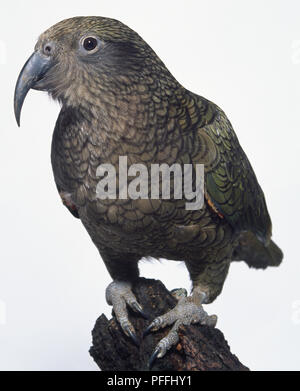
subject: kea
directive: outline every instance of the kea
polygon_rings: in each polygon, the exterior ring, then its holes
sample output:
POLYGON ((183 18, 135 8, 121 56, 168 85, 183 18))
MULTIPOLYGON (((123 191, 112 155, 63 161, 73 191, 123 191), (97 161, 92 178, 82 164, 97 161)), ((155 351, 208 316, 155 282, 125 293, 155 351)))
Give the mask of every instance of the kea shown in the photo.
MULTIPOLYGON (((179 341, 178 330, 180 326, 195 323, 215 327, 217 315, 207 315, 202 304, 212 303, 221 292, 231 261, 245 260, 249 267, 262 268, 279 265, 283 257, 281 250, 271 239, 272 227, 264 195, 249 161, 225 113, 214 103, 184 88, 174 77, 149 45, 134 31, 119 21, 109 18, 92 16, 66 19, 54 25, 40 36, 32 54, 25 64, 18 78, 15 90, 14 105, 16 119, 19 126, 22 105, 29 89, 45 91, 62 105, 55 127, 52 142, 51 159, 56 186, 63 203, 76 218, 80 219, 98 250, 113 281, 106 289, 106 301, 110 304, 124 333, 138 344, 137 335, 128 317, 128 307, 143 316, 147 315, 131 290, 139 276, 138 262, 143 258, 184 261, 192 282, 192 290, 190 296, 180 288, 172 292, 179 302, 173 309, 149 322, 145 334, 171 325, 169 333, 155 346, 149 363, 162 356, 179 341), (125 196, 120 184, 124 179, 119 166, 119 157, 126 157, 128 165, 143 166, 150 170, 152 165, 169 167, 170 197, 162 197, 161 187, 158 197, 151 197, 150 190, 137 189, 138 197, 125 196), (185 194, 180 198, 176 189, 174 164, 191 167, 193 190, 196 185, 196 165, 203 165, 203 201, 200 208, 187 208, 185 194), (107 192, 107 197, 99 196, 98 187, 102 168, 109 166, 115 169, 116 194, 107 192)), ((139 175, 128 175, 126 185, 137 179, 139 175)), ((160 174, 159 185, 163 186, 164 178, 160 174)), ((107 188, 112 185, 107 179, 107 188)))

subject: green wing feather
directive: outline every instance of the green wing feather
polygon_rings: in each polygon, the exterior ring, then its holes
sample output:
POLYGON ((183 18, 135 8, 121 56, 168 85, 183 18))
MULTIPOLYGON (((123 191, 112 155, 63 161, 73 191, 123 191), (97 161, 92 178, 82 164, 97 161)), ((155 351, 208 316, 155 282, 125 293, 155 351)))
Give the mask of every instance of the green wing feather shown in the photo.
POLYGON ((230 122, 223 111, 212 103, 215 107, 215 117, 213 121, 202 129, 213 141, 218 151, 217 158, 212 167, 206 171, 206 190, 211 200, 230 224, 238 230, 243 231, 252 231, 259 239, 265 243, 269 241, 271 234, 271 222, 267 208, 264 195, 249 161, 246 155, 241 147, 230 122))

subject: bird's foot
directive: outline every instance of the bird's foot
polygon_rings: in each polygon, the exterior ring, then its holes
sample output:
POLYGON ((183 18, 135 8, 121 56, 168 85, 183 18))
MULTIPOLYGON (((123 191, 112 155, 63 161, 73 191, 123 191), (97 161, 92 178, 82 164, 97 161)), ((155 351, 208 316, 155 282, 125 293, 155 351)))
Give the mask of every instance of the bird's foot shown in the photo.
POLYGON ((112 283, 110 283, 106 289, 106 299, 108 304, 113 306, 113 310, 118 321, 122 329, 127 336, 131 338, 136 345, 139 346, 139 341, 136 334, 135 330, 128 318, 127 304, 131 309, 140 314, 146 319, 148 319, 148 315, 144 311, 141 305, 138 303, 136 298, 131 289, 132 287, 130 282, 114 280, 112 283))
POLYGON ((187 296, 187 293, 185 289, 177 289, 172 291, 172 295, 178 300, 178 304, 171 310, 165 314, 154 319, 144 332, 145 337, 149 332, 154 331, 173 324, 173 326, 169 333, 162 339, 159 342, 155 348, 154 351, 149 360, 149 367, 151 367, 156 358, 160 358, 164 356, 167 351, 173 346, 176 345, 179 339, 178 330, 181 325, 190 325, 195 323, 199 323, 202 325, 207 325, 215 328, 217 321, 217 316, 215 315, 209 316, 203 309, 202 304, 205 300, 206 296, 205 292, 194 291, 191 296, 187 296))

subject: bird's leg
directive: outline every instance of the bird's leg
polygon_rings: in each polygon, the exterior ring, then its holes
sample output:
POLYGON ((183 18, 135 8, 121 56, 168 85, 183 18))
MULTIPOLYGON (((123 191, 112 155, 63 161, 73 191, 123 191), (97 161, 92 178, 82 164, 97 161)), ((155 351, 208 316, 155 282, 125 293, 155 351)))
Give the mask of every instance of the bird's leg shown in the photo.
POLYGON ((149 367, 151 367, 156 358, 160 358, 164 356, 167 350, 176 344, 179 339, 178 330, 181 325, 190 325, 195 323, 215 327, 217 320, 217 316, 213 315, 209 316, 203 308, 202 304, 210 303, 221 292, 224 281, 226 277, 229 265, 228 259, 213 266, 209 265, 200 274, 196 272, 194 265, 187 264, 193 283, 193 292, 189 297, 180 289, 171 291, 178 301, 177 305, 171 310, 153 320, 144 333, 144 337, 151 331, 155 331, 169 325, 174 325, 169 332, 157 345, 149 361, 149 367))
POLYGON ((113 306, 113 310, 120 325, 125 334, 131 338, 137 346, 139 342, 133 326, 129 320, 128 316, 127 305, 136 312, 141 314, 143 317, 148 318, 142 307, 141 307, 132 291, 133 282, 137 280, 139 275, 138 264, 139 257, 132 254, 126 254, 121 256, 118 254, 112 253, 112 250, 101 251, 102 258, 113 280, 106 289, 106 299, 108 304, 113 306))
POLYGON ((130 337, 137 346, 140 345, 133 326, 128 318, 127 304, 131 308, 136 312, 140 314, 145 318, 148 319, 147 314, 143 310, 132 291, 132 286, 131 282, 125 281, 114 280, 106 289, 106 299, 108 304, 113 306, 114 313, 122 329, 126 335, 130 337))

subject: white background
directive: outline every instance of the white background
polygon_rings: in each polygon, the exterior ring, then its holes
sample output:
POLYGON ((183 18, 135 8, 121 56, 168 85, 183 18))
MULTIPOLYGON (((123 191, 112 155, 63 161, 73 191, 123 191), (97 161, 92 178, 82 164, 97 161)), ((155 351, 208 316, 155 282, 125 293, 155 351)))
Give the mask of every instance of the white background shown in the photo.
MULTIPOLYGON (((267 0, 127 1, 57 1, 1 1, 0 20, 0 128, 1 233, 0 314, 0 370, 98 370, 88 353, 91 342, 91 330, 97 317, 103 312, 109 317, 111 310, 104 298, 105 288, 111 280, 93 244, 79 221, 73 218, 61 203, 54 184, 50 161, 50 146, 52 133, 59 108, 45 93, 30 91, 23 107, 21 128, 17 127, 13 113, 13 92, 18 73, 32 51, 39 34, 56 22, 71 16, 98 15, 119 19, 138 32, 153 48, 178 80, 187 88, 213 101, 223 108, 230 119, 264 190, 273 222, 274 238, 284 251, 284 262, 279 268, 262 271, 251 270, 243 263, 232 265, 221 296, 205 310, 219 315, 218 326, 224 333, 233 351, 244 364, 255 370, 300 370, 300 316, 299 205, 300 119, 299 114, 300 92, 300 2, 267 0)), ((191 287, 184 265, 172 262, 141 264, 142 275, 161 279, 168 288, 191 287)))

